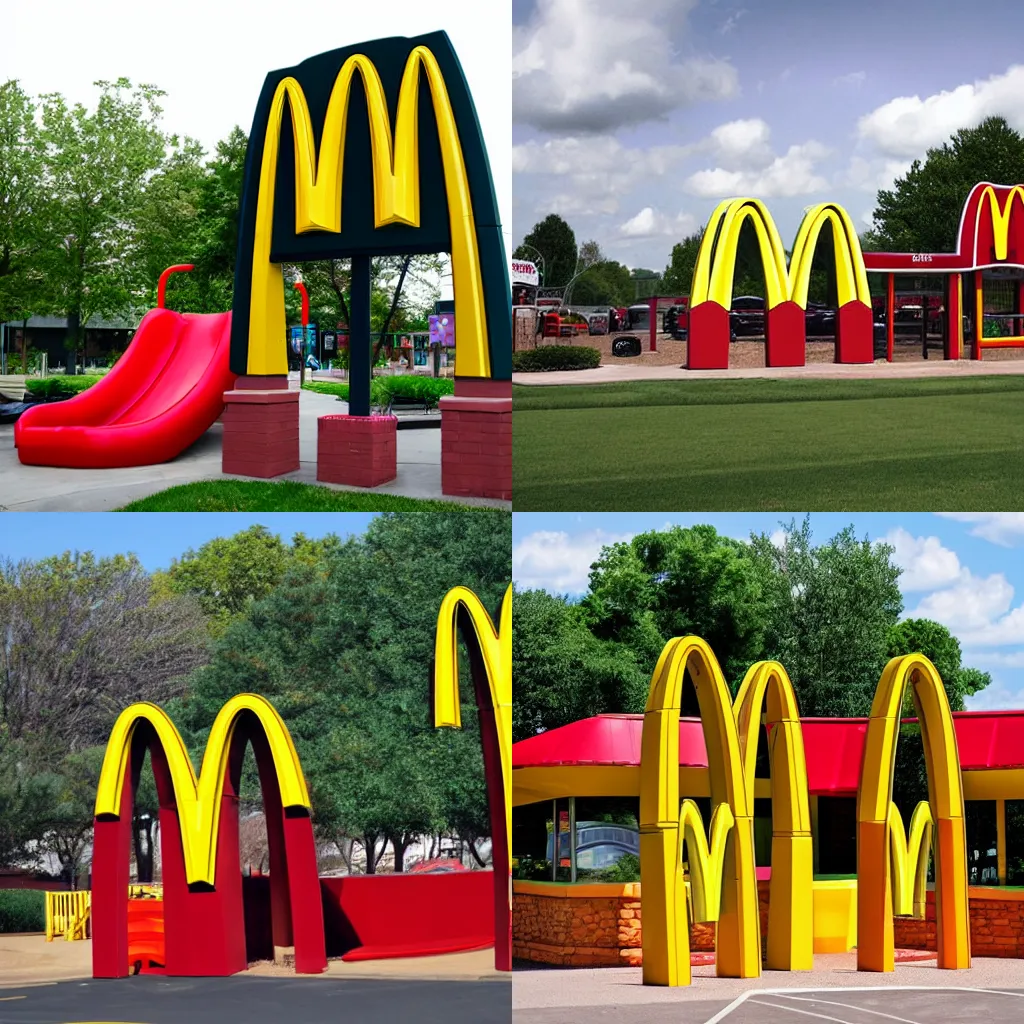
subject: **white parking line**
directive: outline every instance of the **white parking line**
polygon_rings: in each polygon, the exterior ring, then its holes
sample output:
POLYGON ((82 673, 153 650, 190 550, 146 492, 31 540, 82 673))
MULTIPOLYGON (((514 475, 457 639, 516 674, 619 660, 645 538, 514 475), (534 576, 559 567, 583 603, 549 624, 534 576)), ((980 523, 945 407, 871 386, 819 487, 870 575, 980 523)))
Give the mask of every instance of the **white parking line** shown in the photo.
POLYGON ((800 1001, 809 1001, 854 1010, 858 1012, 883 1017, 906 1024, 920 1024, 909 1019, 862 1007, 809 996, 795 996, 778 992, 777 997, 785 998, 800 1001))
MULTIPOLYGON (((795 993, 810 995, 823 992, 833 994, 836 989, 808 988, 770 989, 752 989, 743 992, 730 1003, 707 1020, 704 1024, 719 1024, 749 999, 759 996, 790 996, 795 993)), ((968 992, 1024 998, 1024 992, 1016 992, 965 986, 892 986, 848 986, 842 991, 851 992, 870 992, 885 991, 889 992, 908 991, 951 992, 968 992)))
POLYGON ((759 999, 751 998, 746 1001, 794 1013, 798 1013, 839 1024, 855 1024, 853 1022, 788 1006, 781 1004, 767 1002, 759 999))

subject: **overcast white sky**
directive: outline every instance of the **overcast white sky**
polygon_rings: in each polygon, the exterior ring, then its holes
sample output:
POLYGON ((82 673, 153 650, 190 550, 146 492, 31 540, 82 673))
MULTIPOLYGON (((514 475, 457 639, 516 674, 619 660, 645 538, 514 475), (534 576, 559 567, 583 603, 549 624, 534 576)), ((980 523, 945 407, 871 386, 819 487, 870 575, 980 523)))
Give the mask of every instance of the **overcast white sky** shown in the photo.
POLYGON ((430 0, 387 0, 365 3, 309 0, 293 5, 254 0, 244 3, 221 0, 177 0, 169 5, 133 0, 0 0, 0 81, 16 78, 29 93, 61 92, 72 101, 92 106, 96 95, 93 81, 122 77, 156 85, 168 93, 163 101, 165 130, 197 137, 209 151, 238 123, 248 133, 265 74, 333 48, 393 35, 412 36, 441 29, 449 33, 469 83, 483 129, 508 246, 511 219, 511 0, 430 0))

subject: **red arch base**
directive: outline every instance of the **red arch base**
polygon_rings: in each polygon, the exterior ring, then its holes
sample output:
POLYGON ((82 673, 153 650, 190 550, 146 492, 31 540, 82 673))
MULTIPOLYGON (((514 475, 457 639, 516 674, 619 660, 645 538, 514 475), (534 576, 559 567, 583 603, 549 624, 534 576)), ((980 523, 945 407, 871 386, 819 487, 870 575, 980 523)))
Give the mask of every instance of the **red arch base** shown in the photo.
POLYGON ((165 753, 148 723, 140 722, 133 732, 129 771, 125 772, 118 819, 95 819, 92 895, 93 977, 102 978, 124 977, 129 973, 128 946, 128 894, 132 807, 145 752, 149 748, 158 792, 164 898, 165 974, 181 976, 224 976, 246 970, 247 958, 238 827, 238 785, 246 743, 252 742, 261 781, 271 864, 271 898, 274 946, 294 947, 296 973, 321 973, 327 968, 322 904, 311 821, 308 814, 282 808, 270 747, 253 716, 245 715, 233 732, 219 820, 215 882, 213 889, 187 885, 177 808, 165 753))

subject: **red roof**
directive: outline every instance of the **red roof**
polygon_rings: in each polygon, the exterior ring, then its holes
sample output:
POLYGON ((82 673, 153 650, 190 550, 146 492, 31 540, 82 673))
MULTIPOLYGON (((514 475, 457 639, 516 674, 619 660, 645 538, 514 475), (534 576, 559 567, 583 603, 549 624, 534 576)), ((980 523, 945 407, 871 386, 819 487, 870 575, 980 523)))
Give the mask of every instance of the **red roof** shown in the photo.
MULTIPOLYGON (((581 720, 515 743, 512 749, 512 768, 580 765, 640 765, 643 715, 605 714, 581 720)), ((698 718, 680 718, 680 765, 706 768, 708 764, 702 727, 698 718)))
MULTIPOLYGON (((563 726, 513 744, 513 768, 577 765, 640 765, 643 715, 599 715, 563 726)), ((855 794, 858 788, 867 724, 867 718, 808 718, 801 721, 810 792, 820 794, 855 794)), ((1024 710, 957 712, 953 716, 962 770, 979 770, 1024 767, 1024 710)), ((680 765, 707 768, 707 754, 699 718, 680 718, 680 765)))

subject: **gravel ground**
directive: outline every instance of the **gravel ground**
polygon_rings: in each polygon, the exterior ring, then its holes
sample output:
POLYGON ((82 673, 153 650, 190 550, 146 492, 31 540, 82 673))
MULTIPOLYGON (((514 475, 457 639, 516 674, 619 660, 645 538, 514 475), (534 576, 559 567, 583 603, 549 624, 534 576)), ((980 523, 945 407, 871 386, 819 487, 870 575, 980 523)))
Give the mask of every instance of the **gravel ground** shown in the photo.
MULTIPOLYGON (((613 335, 599 336, 582 336, 559 339, 557 344, 597 348, 602 354, 602 365, 629 366, 685 366, 688 342, 675 340, 666 334, 658 334, 656 353, 649 351, 649 335, 635 332, 617 332, 613 335), (610 354, 613 339, 631 333, 640 339, 644 350, 640 356, 621 358, 610 354)), ((730 346, 730 368, 748 369, 765 367, 765 347, 763 339, 739 339, 730 346)), ((925 362, 919 339, 897 339, 894 345, 893 363, 925 362)), ((810 365, 834 363, 834 342, 830 340, 810 340, 806 348, 806 363, 810 365)), ((1024 360, 1024 349, 987 349, 983 361, 1024 360)), ((942 361, 942 351, 936 348, 930 351, 928 362, 942 361)), ((965 356, 970 357, 970 346, 966 345, 965 356)))

